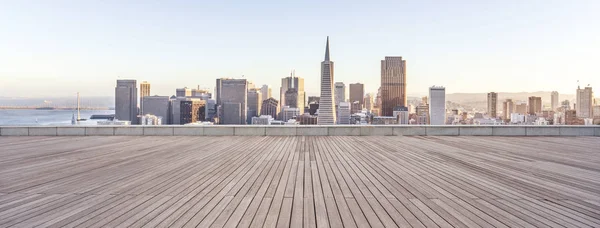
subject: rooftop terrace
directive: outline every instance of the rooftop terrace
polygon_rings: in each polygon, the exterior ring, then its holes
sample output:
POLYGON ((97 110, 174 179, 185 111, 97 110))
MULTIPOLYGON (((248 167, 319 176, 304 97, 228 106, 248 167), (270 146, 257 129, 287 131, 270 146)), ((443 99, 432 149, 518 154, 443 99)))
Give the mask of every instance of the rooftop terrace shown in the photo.
POLYGON ((177 136, 89 136, 85 137, 32 136, 28 137, 0 137, 0 227, 20 226, 29 227, 252 227, 438 227, 600 227, 600 137, 400 136, 395 137, 355 136, 233 136, 211 137, 177 136))

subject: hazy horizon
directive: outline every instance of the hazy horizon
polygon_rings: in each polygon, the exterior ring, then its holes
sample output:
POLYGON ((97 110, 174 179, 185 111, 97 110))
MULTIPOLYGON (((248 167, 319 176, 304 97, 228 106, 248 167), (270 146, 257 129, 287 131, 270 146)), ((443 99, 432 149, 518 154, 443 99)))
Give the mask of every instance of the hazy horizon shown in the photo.
POLYGON ((274 95, 278 94, 281 79, 295 69, 296 75, 304 78, 307 96, 319 95, 319 73, 324 54, 326 35, 331 38, 331 57, 335 64, 335 80, 348 84, 358 82, 365 83, 365 92, 376 93, 379 86, 380 62, 385 56, 401 56, 407 60, 408 96, 425 96, 430 85, 443 85, 448 93, 524 92, 557 91, 562 94, 574 94, 579 79, 581 86, 600 87, 600 71, 595 65, 600 56, 600 13, 600 1, 579 1, 575 4, 563 1, 445 2, 441 3, 432 1, 415 3, 385 2, 321 2, 313 1, 291 2, 245 1, 211 2, 173 1, 162 3, 150 3, 143 1, 70 2, 66 1, 6 2, 0 10, 0 77, 0 97, 58 97, 73 96, 78 91, 87 96, 113 96, 118 77, 151 82, 152 94, 173 95, 176 88, 198 86, 214 90, 215 78, 228 77, 239 78, 243 75, 258 86, 265 84, 271 85, 274 95))

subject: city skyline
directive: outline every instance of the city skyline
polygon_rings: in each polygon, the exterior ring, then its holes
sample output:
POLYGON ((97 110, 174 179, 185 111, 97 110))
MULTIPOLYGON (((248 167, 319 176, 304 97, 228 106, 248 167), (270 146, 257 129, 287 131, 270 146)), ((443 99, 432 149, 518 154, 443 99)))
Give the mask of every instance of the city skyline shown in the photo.
MULTIPOLYGON (((379 76, 379 58, 396 55, 408 58, 411 63, 408 95, 423 96, 432 84, 447 86, 447 93, 466 92, 488 92, 557 91, 562 94, 571 94, 578 79, 582 86, 600 84, 599 73, 593 60, 600 58, 596 51, 600 45, 592 39, 597 36, 597 31, 584 29, 598 26, 599 16, 594 13, 600 8, 596 1, 583 5, 557 2, 506 4, 495 3, 477 4, 454 4, 443 7, 429 3, 392 3, 389 7, 369 6, 358 4, 325 4, 313 17, 338 22, 349 19, 349 13, 359 9, 364 10, 365 15, 351 20, 352 30, 347 26, 335 28, 296 18, 280 21, 270 20, 293 10, 308 12, 307 3, 292 3, 297 7, 287 8, 280 4, 262 9, 252 8, 239 17, 231 17, 241 9, 236 8, 228 9, 218 3, 201 8, 192 3, 176 2, 171 5, 149 5, 123 4, 122 11, 112 12, 117 4, 98 5, 87 3, 57 3, 52 7, 41 7, 33 3, 12 2, 5 5, 0 13, 7 18, 0 23, 3 34, 12 34, 1 38, 0 49, 4 50, 0 55, 0 97, 13 97, 67 96, 79 91, 88 91, 87 96, 106 96, 112 94, 113 80, 133 78, 153 83, 152 94, 170 94, 173 88, 202 86, 213 89, 214 78, 232 77, 237 78, 242 76, 258 85, 266 84, 276 88, 281 77, 285 77, 290 69, 296 69, 297 75, 306 79, 306 85, 318 85, 319 65, 313 61, 321 56, 321 49, 315 44, 328 34, 335 39, 337 81, 348 83, 360 82, 365 84, 365 92, 376 93, 379 82, 366 80, 379 76), (368 16, 380 11, 388 12, 398 8, 423 13, 398 14, 377 13, 383 18, 371 19, 368 16), (377 24, 376 21, 399 21, 415 17, 417 23, 377 24), (219 9, 223 16, 201 13, 211 9, 219 9), (175 12, 191 19, 187 21, 171 17, 175 12), (70 10, 90 13, 83 15, 64 14, 70 10), (55 31, 51 36, 41 27, 47 27, 55 31), (210 19, 229 17, 225 23, 210 19), (332 10, 340 13, 334 17, 325 13, 332 10), (104 21, 99 19, 114 14, 115 18, 104 21), (254 22, 258 20, 269 20, 264 26, 254 22), (202 31, 204 27, 208 32, 201 35, 193 30, 202 31), (482 83, 491 79, 496 83, 482 83), (466 16, 465 11, 475 15, 466 16)), ((319 86, 306 87, 307 96, 319 95, 319 86)))

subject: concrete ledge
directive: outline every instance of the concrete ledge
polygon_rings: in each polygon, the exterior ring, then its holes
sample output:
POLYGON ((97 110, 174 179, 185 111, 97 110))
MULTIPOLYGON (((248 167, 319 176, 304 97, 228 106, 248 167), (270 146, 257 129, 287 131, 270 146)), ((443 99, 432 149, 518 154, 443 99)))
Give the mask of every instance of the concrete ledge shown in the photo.
POLYGON ((560 134, 560 128, 549 126, 527 126, 526 129, 526 135, 529 136, 559 136, 560 134))
POLYGON ((595 134, 594 129, 600 129, 600 128, 596 127, 576 127, 564 126, 559 128, 560 136, 594 136, 595 134))
POLYGON ((115 127, 114 130, 114 135, 123 136, 139 136, 144 135, 144 130, 142 127, 138 126, 133 126, 135 127, 115 127))
POLYGON ((0 131, 1 135, 4 136, 28 136, 29 134, 28 127, 2 127, 0 131))
POLYGON ((526 128, 522 126, 493 126, 492 129, 492 135, 495 136, 526 136, 526 128))
POLYGON ((174 128, 172 127, 149 127, 145 126, 141 129, 143 129, 143 135, 148 136, 172 136, 174 133, 174 128))
POLYGON ((361 134, 361 130, 359 126, 339 126, 334 127, 328 127, 328 135, 331 136, 360 136, 361 134))
POLYGON ((290 127, 288 126, 267 126, 266 129, 266 135, 269 136, 295 136, 297 135, 296 131, 297 127, 295 126, 290 127))
POLYGON ((426 134, 429 136, 458 136, 459 134, 459 127, 449 126, 427 126, 426 129, 426 134))
POLYGON ((191 127, 183 126, 181 127, 174 127, 173 130, 173 135, 178 136, 203 136, 204 134, 204 127, 195 127, 197 126, 191 127))
POLYGON ((462 126, 460 127, 459 128, 459 135, 464 136, 491 136, 493 133, 493 128, 490 126, 480 126, 482 127, 476 126, 462 126))
POLYGON ((389 136, 393 135, 393 127, 391 126, 379 126, 375 127, 371 126, 361 126, 360 129, 360 135, 363 136, 389 136))
POLYGON ((29 127, 29 133, 28 131, 29 136, 56 136, 57 134, 57 127, 29 127))
POLYGON ((393 127, 393 135, 396 136, 424 136, 427 134, 426 127, 424 126, 405 126, 399 127, 393 127))
POLYGON ((114 127, 111 126, 107 127, 103 126, 101 127, 88 127, 84 128, 86 129, 85 135, 88 136, 113 136, 114 134, 114 127))
POLYGON ((600 127, 595 127, 595 136, 600 136, 600 127))
POLYGON ((314 126, 308 126, 304 125, 306 126, 300 126, 296 127, 296 135, 299 136, 327 136, 328 134, 328 127, 314 126))
POLYGON ((57 127, 57 136, 85 136, 85 127, 57 127))
POLYGON ((251 126, 242 126, 238 127, 235 127, 234 130, 234 135, 239 136, 265 136, 266 134, 266 127, 262 126, 255 126, 257 127, 251 126))
POLYGON ((204 135, 207 136, 230 136, 234 135, 234 127, 232 126, 212 126, 210 127, 205 127, 204 130, 204 135))

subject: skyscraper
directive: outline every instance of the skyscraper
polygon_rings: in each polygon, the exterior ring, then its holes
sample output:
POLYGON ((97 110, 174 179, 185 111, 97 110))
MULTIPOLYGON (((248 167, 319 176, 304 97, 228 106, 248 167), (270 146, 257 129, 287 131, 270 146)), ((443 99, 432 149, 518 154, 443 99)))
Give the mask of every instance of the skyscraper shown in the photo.
POLYGON ((227 116, 232 118, 220 118, 222 124, 241 124, 246 123, 247 107, 247 99, 248 83, 246 79, 230 79, 222 78, 217 80, 217 105, 221 107, 220 113, 227 113, 226 108, 234 109, 235 107, 239 107, 239 114, 240 120, 228 122, 228 121, 233 119, 232 115, 227 116), (233 104, 224 105, 227 103, 238 103, 241 105, 237 106, 233 104))
POLYGON ((338 106, 338 114, 337 118, 338 124, 346 124, 344 125, 350 124, 351 110, 351 103, 349 102, 340 102, 338 106))
POLYGON ((261 96, 263 100, 265 100, 272 97, 272 92, 271 88, 267 85, 262 85, 261 89, 260 90, 261 92, 261 96))
POLYGON ((321 82, 320 99, 319 108, 318 125, 332 125, 336 123, 336 118, 335 114, 336 112, 332 95, 333 90, 334 72, 334 62, 330 61, 329 42, 329 37, 327 37, 325 56, 324 60, 321 64, 321 82))
POLYGON ((248 125, 252 123, 252 117, 258 117, 260 114, 260 109, 262 105, 262 100, 263 102, 261 90, 257 88, 254 89, 250 89, 249 88, 247 97, 248 101, 247 121, 248 125))
POLYGON ((186 87, 182 88, 177 88, 176 91, 176 97, 191 97, 192 95, 192 90, 189 88, 186 87))
POLYGON ((150 83, 147 82, 147 81, 143 81, 145 82, 140 83, 140 98, 139 96, 140 102, 140 113, 143 113, 143 103, 142 101, 145 96, 150 96, 150 83))
POLYGON ((349 85, 349 98, 351 103, 353 103, 358 100, 359 104, 358 109, 353 104, 352 109, 352 113, 356 113, 361 111, 363 107, 364 101, 364 84, 360 83, 354 83, 349 85))
POLYGON ((578 86, 576 93, 576 114, 578 118, 592 118, 593 116, 593 94, 592 87, 586 87, 582 89, 578 86))
POLYGON ((551 107, 552 111, 556 111, 559 107, 559 93, 556 91, 552 91, 551 94, 551 107))
POLYGON ((295 88, 298 100, 296 101, 298 108, 299 108, 303 110, 304 109, 304 105, 306 102, 306 100, 304 88, 304 79, 300 77, 296 77, 294 72, 293 70, 289 77, 282 78, 282 83, 280 89, 280 108, 284 106, 291 106, 287 104, 286 103, 285 95, 286 93, 291 88, 295 88))
POLYGON ((532 115, 536 115, 537 113, 541 113, 542 109, 542 104, 541 97, 538 97, 532 96, 528 98, 528 114, 532 115))
POLYGON ((342 82, 335 82, 334 85, 334 99, 336 108, 338 105, 339 107, 339 103, 342 102, 346 102, 346 87, 344 83, 342 82))
POLYGON ((429 88, 429 101, 428 99, 429 107, 429 116, 431 125, 445 125, 446 116, 446 110, 445 91, 445 87, 438 87, 434 86, 429 88))
POLYGON ((403 57, 394 57, 386 56, 384 60, 381 61, 381 112, 380 110, 382 116, 392 116, 394 107, 399 106, 407 107, 407 95, 406 72, 406 61, 401 58, 403 57))
POLYGON ((137 101, 138 103, 137 94, 137 80, 117 80, 117 85, 115 88, 115 118, 118 120, 129 121, 133 124, 137 124, 138 120, 137 115, 138 117, 137 101))
POLYGON ((162 118, 162 124, 170 124, 169 105, 169 96, 146 96, 142 98, 142 106, 143 108, 141 114, 146 116, 147 114, 156 116, 162 118))
POLYGON ((272 97, 265 99, 262 103, 262 104, 260 112, 261 115, 269 115, 274 118, 277 119, 277 116, 280 110, 279 102, 273 98, 272 97))
POLYGON ((487 111, 488 115, 492 118, 497 118, 497 93, 493 92, 491 92, 487 94, 487 111))
POLYGON ((515 111, 515 105, 512 99, 506 99, 503 103, 503 119, 506 120, 510 120, 511 113, 514 113, 515 111))
POLYGON ((373 95, 374 94, 368 93, 367 93, 364 98, 364 108, 368 111, 370 112, 373 107, 374 102, 373 95))

